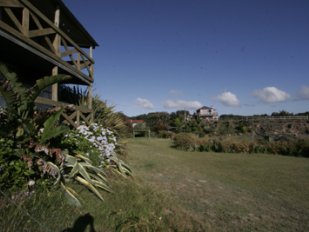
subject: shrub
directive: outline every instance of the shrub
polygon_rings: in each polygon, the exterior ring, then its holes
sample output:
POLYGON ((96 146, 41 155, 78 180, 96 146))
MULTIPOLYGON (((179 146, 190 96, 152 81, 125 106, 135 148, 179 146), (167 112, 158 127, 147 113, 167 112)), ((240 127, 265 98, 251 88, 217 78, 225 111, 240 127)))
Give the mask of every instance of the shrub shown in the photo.
POLYGON ((218 140, 220 139, 212 139, 211 142, 211 150, 215 152, 223 152, 223 147, 221 143, 222 142, 218 140))
POLYGON ((222 140, 221 145, 222 143, 222 150, 223 152, 234 153, 248 153, 250 149, 249 150, 249 145, 246 141, 242 141, 236 138, 237 139, 233 138, 235 139, 228 139, 222 140))
POLYGON ((175 135, 175 133, 170 131, 159 131, 158 136, 160 138, 168 138, 173 139, 175 135))
POLYGON ((187 133, 180 133, 175 135, 173 140, 174 146, 178 149, 189 151, 191 151, 198 150, 199 146, 199 139, 195 134, 187 133))
POLYGON ((19 82, 16 75, 8 71, 5 66, 0 65, 0 74, 4 77, 5 81, 0 81, 0 92, 6 102, 6 108, 4 114, 2 111, 0 116, 5 119, 4 127, 1 124, 0 157, 1 189, 5 190, 14 187, 25 186, 28 179, 35 184, 47 182, 49 184, 54 183, 55 186, 61 186, 73 202, 79 205, 78 194, 71 188, 66 183, 73 180, 92 191, 99 198, 103 200, 98 188, 108 191, 111 191, 107 185, 104 169, 110 167, 125 176, 130 174, 130 169, 124 162, 117 158, 115 151, 117 143, 116 138, 113 132, 98 125, 94 124, 89 127, 83 126, 79 127, 77 131, 69 132, 69 128, 64 126, 60 125, 59 120, 62 110, 57 109, 52 110, 51 114, 45 114, 41 117, 36 117, 39 113, 36 111, 35 100, 42 90, 52 84, 71 79, 70 77, 61 75, 49 77, 45 77, 36 81, 35 85, 28 89, 19 82), (63 137, 67 132, 67 137, 63 137))
POLYGON ((15 153, 14 149, 12 148, 14 143, 11 139, 0 138, 0 189, 4 190, 5 189, 10 189, 15 190, 22 187, 31 177, 35 173, 30 169, 28 168, 27 164, 20 159, 19 155, 15 153))

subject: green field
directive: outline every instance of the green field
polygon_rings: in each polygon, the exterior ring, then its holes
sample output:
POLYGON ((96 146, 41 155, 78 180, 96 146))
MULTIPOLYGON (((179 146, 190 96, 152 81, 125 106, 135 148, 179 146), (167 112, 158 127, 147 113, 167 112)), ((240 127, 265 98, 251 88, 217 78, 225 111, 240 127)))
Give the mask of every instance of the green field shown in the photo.
POLYGON ((133 169, 135 176, 158 191, 170 196, 177 205, 188 212, 194 219, 202 224, 203 230, 216 231, 309 231, 309 159, 273 155, 251 154, 231 154, 188 152, 181 151, 171 148, 171 140, 155 139, 137 139, 129 141, 129 162, 133 169))
POLYGON ((129 139, 127 161, 132 167, 134 178, 121 179, 110 172, 110 183, 114 193, 102 193, 105 201, 101 203, 93 194, 81 187, 74 186, 82 200, 83 207, 77 208, 67 203, 60 191, 42 190, 26 198, 21 195, 12 199, 0 191, 0 225, 1 231, 42 231, 46 232, 61 231, 90 231, 91 225, 97 232, 130 231, 276 231, 309 231, 309 159, 274 155, 250 154, 232 154, 197 152, 187 152, 174 149, 170 140, 158 139, 129 139))

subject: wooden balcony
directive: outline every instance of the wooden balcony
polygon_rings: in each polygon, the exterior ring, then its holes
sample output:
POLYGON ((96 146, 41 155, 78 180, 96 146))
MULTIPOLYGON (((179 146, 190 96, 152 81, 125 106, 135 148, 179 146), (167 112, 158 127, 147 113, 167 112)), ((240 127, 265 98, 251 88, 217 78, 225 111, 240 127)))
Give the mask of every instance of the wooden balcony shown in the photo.
POLYGON ((31 63, 26 59, 36 56, 35 61, 42 60, 43 66, 39 71, 44 72, 52 71, 48 67, 55 66, 59 68, 62 72, 67 73, 75 77, 74 82, 81 84, 90 85, 93 81, 93 68, 94 60, 92 57, 92 50, 97 44, 95 41, 81 25, 64 4, 61 0, 31 0, 0 0, 0 16, 1 58, 5 55, 9 60, 18 59, 20 63, 26 64, 31 63))
MULTIPOLYGON (((30 84, 34 83, 36 79, 47 75, 66 74, 73 76, 71 84, 87 85, 88 91, 88 109, 91 109, 92 89, 92 84, 94 80, 94 68, 93 49, 98 45, 96 42, 65 5, 62 0, 0 0, 0 61, 14 67, 14 71, 19 75, 26 84, 30 84)), ((51 105, 57 105, 58 99, 58 85, 54 85, 52 89, 51 100, 55 102, 46 101, 51 105)))

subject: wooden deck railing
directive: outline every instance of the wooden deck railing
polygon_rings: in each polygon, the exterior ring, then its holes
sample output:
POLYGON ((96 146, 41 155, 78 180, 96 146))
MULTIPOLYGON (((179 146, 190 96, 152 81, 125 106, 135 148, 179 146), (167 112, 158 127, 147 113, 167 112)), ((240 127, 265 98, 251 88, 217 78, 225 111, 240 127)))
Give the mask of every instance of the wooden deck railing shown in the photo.
POLYGON ((73 76, 78 78, 86 84, 90 85, 93 81, 93 69, 94 61, 92 57, 92 47, 88 48, 88 53, 80 47, 64 32, 59 27, 60 21, 59 12, 55 11, 55 21, 53 22, 48 18, 28 0, 0 0, 0 35, 14 42, 38 55, 64 70, 68 72, 73 76))
POLYGON ((67 123, 75 127, 75 128, 78 127, 83 121, 86 125, 90 125, 93 121, 93 114, 91 110, 87 108, 89 107, 78 106, 57 101, 55 101, 45 98, 41 97, 37 97, 36 102, 37 104, 46 106, 51 107, 59 107, 64 108, 64 110, 62 114, 61 114, 63 122, 67 123))

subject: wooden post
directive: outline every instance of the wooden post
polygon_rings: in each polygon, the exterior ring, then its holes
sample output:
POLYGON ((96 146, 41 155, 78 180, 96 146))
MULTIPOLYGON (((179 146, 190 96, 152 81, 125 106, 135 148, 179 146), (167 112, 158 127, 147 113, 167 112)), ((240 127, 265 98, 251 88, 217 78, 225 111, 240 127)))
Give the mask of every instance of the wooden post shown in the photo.
MULTIPOLYGON (((91 123, 93 122, 94 118, 93 112, 92 112, 92 108, 93 94, 92 83, 88 85, 88 90, 87 101, 88 109, 90 109, 91 110, 90 115, 91 113, 91 123)), ((92 62, 90 68, 90 72, 89 74, 91 79, 93 80, 93 73, 94 73, 93 69, 93 65, 92 62)), ((89 49, 89 54, 90 58, 93 58, 93 49, 92 45, 89 49)))
POLYGON ((22 30, 24 35, 28 37, 29 35, 29 22, 30 14, 28 9, 27 8, 23 8, 22 17, 22 30))
MULTIPOLYGON (((59 34, 57 33, 56 32, 55 38, 53 42, 53 46, 55 50, 55 53, 58 57, 60 54, 60 41, 61 39, 59 34)), ((52 87, 52 100, 57 101, 58 101, 58 84, 53 84, 52 87)), ((56 27, 59 27, 60 19, 60 10, 58 7, 55 12, 54 23, 56 27)), ((59 70, 58 66, 55 66, 52 70, 52 75, 58 75, 59 70)))
POLYGON ((87 100, 88 109, 92 110, 92 85, 91 83, 88 87, 87 100))
MULTIPOLYGON (((89 109, 92 110, 92 84, 89 84, 88 87, 87 103, 89 109)), ((93 49, 91 46, 89 49, 89 54, 90 58, 93 58, 93 49)), ((91 62, 90 73, 91 74, 89 74, 92 80, 93 76, 93 65, 91 62)))
MULTIPOLYGON (((94 76, 94 65, 91 61, 90 66, 90 73, 89 74, 91 79, 93 80, 94 76)), ((92 45, 89 49, 89 54, 90 58, 94 59, 93 58, 93 48, 92 45)))
POLYGON ((80 116, 81 112, 77 109, 76 110, 76 122, 77 126, 80 126, 80 116))

